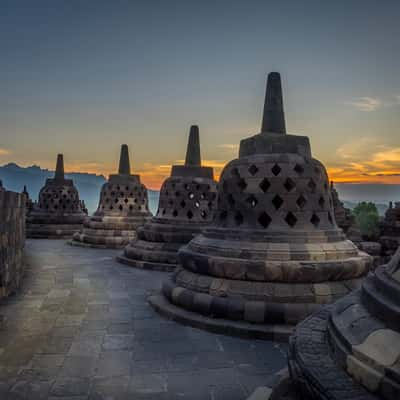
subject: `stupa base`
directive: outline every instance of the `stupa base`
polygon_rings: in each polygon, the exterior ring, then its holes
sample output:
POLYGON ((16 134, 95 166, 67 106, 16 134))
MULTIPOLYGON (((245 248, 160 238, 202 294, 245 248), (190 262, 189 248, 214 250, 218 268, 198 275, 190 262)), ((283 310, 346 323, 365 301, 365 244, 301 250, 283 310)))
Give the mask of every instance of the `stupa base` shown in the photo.
POLYGON ((290 348, 288 361, 291 377, 278 382, 271 394, 266 400, 286 400, 285 392, 290 391, 293 400, 298 399, 320 400, 327 399, 350 399, 377 400, 378 398, 370 393, 350 377, 346 372, 332 357, 327 334, 330 315, 333 307, 327 306, 298 325, 295 333, 290 340, 290 348))
MULTIPOLYGON (((178 250, 185 243, 169 242, 153 242, 140 239, 136 239, 129 244, 124 250, 123 254, 117 257, 117 261, 137 268, 144 269, 170 272, 175 270, 178 264, 178 250)), ((141 232, 139 230, 139 237, 141 236, 141 232)))
POLYGON ((89 235, 85 233, 76 232, 73 236, 73 239, 68 243, 72 245, 90 248, 117 249, 124 248, 129 242, 135 238, 135 233, 131 233, 129 236, 125 235, 121 236, 112 234, 112 231, 106 232, 102 235, 97 232, 93 235, 89 235))
POLYGON ((70 239, 73 237, 74 233, 78 231, 82 228, 82 224, 28 224, 26 231, 26 237, 32 239, 70 239))
POLYGON ((174 305, 161 293, 149 297, 148 300, 151 306, 161 315, 167 318, 185 325, 215 333, 245 338, 269 340, 279 342, 286 342, 295 329, 294 325, 281 324, 254 324, 243 321, 237 321, 219 318, 213 318, 190 311, 174 305))
POLYGON ((168 272, 172 272, 176 269, 177 265, 178 264, 171 264, 156 262, 141 260, 137 260, 125 257, 126 256, 122 255, 116 257, 116 260, 121 263, 129 266, 141 269, 168 272))

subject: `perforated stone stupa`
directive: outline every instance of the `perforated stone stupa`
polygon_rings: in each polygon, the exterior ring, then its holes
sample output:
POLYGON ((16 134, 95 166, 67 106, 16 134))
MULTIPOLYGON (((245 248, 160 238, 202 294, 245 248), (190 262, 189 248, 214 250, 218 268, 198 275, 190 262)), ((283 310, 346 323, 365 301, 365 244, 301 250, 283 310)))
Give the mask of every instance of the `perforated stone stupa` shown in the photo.
POLYGON ((85 220, 83 230, 74 234, 73 239, 70 243, 76 245, 101 248, 120 248, 126 246, 132 239, 136 237, 136 231, 138 227, 144 224, 147 219, 151 216, 148 206, 148 197, 146 187, 141 183, 139 175, 132 175, 131 172, 128 145, 121 145, 121 150, 118 174, 110 175, 109 180, 102 186, 99 203, 97 210, 92 217, 85 220))
POLYGON ((72 237, 73 233, 80 229, 87 214, 83 210, 83 205, 79 198, 79 194, 71 179, 65 179, 64 174, 64 167, 63 154, 57 155, 57 164, 54 178, 47 179, 44 187, 40 190, 38 202, 35 202, 32 209, 27 216, 27 237, 34 238, 68 238, 72 237))
POLYGON ((213 223, 180 250, 179 254, 182 265, 173 277, 164 283, 162 291, 165 297, 153 296, 150 301, 159 311, 173 318, 210 329, 229 333, 248 334, 277 339, 286 338, 296 324, 324 304, 332 302, 360 285, 362 278, 370 268, 371 258, 357 249, 338 227, 335 220, 328 177, 324 166, 312 156, 308 137, 286 134, 280 75, 272 72, 268 78, 261 133, 241 141, 238 159, 229 162, 223 170, 219 184, 217 215, 213 223))
POLYGON ((382 222, 380 227, 381 233, 380 241, 382 245, 383 255, 389 257, 394 254, 397 249, 400 245, 400 202, 395 202, 394 207, 392 202, 390 202, 389 207, 385 214, 384 220, 382 222))
POLYGON ((341 299, 334 304, 313 315, 300 324, 291 338, 288 364, 290 375, 283 378, 275 387, 269 400, 287 400, 291 399, 306 400, 345 399, 374 400, 378 399, 391 400, 399 400, 400 394, 400 248, 388 264, 378 267, 374 274, 370 274, 363 283, 362 288, 341 299))
POLYGON ((121 262, 140 268, 170 271, 174 270, 177 264, 177 251, 182 245, 187 243, 207 225, 212 221, 216 207, 217 191, 217 185, 213 177, 213 168, 201 166, 199 131, 198 126, 191 126, 186 156, 185 164, 172 166, 171 176, 165 180, 161 188, 157 214, 138 231, 138 238, 130 243, 125 249, 123 255, 117 258, 121 262))

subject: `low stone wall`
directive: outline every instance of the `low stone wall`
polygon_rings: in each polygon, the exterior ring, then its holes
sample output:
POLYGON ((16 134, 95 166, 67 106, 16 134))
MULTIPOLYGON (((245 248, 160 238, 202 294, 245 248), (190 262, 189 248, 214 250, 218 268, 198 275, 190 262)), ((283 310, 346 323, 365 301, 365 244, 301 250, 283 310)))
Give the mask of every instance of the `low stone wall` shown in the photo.
POLYGON ((23 252, 25 241, 25 195, 5 190, 0 187, 0 299, 7 296, 16 291, 19 286, 23 271, 23 252))

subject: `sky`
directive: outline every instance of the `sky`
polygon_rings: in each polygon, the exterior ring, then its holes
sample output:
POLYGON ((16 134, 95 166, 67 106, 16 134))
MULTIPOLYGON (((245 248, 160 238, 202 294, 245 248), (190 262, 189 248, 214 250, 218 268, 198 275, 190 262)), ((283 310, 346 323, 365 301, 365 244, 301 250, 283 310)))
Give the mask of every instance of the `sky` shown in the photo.
POLYGON ((94 0, 0 0, 0 164, 11 162, 24 166, 34 165, 54 169, 56 153, 64 153, 66 171, 108 174, 116 172, 120 144, 129 144, 133 168, 149 188, 157 189, 169 174, 171 165, 183 162, 190 124, 199 124, 203 164, 214 166, 217 176, 227 161, 237 157, 240 139, 259 133, 267 72, 278 71, 282 74, 287 130, 291 133, 310 136, 313 156, 325 164, 331 179, 337 182, 400 183, 400 2, 396 0, 281 1, 191 0, 174 1, 94 0))

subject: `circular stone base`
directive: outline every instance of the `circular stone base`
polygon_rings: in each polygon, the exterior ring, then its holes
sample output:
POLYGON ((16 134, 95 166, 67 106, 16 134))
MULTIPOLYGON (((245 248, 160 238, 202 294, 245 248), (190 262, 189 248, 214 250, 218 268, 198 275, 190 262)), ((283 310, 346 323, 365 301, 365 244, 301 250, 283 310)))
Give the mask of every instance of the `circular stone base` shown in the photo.
POLYGON ((290 339, 290 348, 288 360, 291 376, 300 394, 300 398, 315 399, 352 399, 377 400, 377 397, 367 391, 363 387, 353 380, 349 374, 342 368, 338 364, 336 359, 332 358, 332 353, 327 335, 328 326, 330 315, 334 306, 330 305, 309 317, 298 325, 297 325, 295 333, 290 339))
POLYGON ((162 294, 149 296, 148 301, 155 310, 165 317, 183 324, 212 332, 245 338, 261 339, 282 342, 286 342, 294 330, 294 326, 286 325, 280 325, 254 324, 238 321, 212 318, 201 315, 197 313, 191 312, 171 304, 162 294))
POLYGON ((37 225, 29 225, 26 230, 26 237, 30 239, 71 239, 74 233, 78 231, 82 228, 82 225, 49 225, 39 224, 37 225))
POLYGON ((68 244, 72 246, 88 248, 101 249, 119 249, 123 248, 126 244, 119 245, 103 244, 97 244, 82 242, 72 239, 67 241, 67 245, 68 244))
POLYGON ((131 259, 122 255, 116 257, 116 260, 121 263, 133 267, 143 269, 159 271, 168 272, 172 272, 176 269, 177 265, 175 264, 160 263, 148 261, 131 259))

